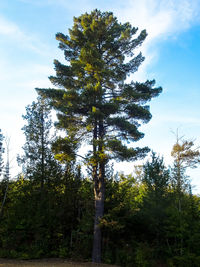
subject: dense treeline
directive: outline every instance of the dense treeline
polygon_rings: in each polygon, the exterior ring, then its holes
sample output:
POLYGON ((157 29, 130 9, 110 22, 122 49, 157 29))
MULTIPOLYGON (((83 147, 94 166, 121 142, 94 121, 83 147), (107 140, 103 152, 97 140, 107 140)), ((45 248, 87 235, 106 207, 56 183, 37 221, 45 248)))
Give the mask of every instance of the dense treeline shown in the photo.
MULTIPOLYGON (((122 266, 161 266, 158 264, 165 264, 162 266, 199 266, 200 262, 199 252, 200 228, 200 198, 191 194, 191 188, 182 168, 181 173, 181 188, 179 188, 180 183, 176 178, 174 168, 169 169, 165 167, 163 159, 152 153, 150 159, 142 166, 138 166, 132 175, 113 174, 112 166, 106 169, 105 212, 100 224, 102 231, 102 261, 108 263, 116 263, 122 266)), ((0 257, 24 258, 23 259, 46 257, 63 257, 84 260, 90 260, 93 240, 93 226, 94 210, 93 181, 82 173, 80 165, 76 162, 60 164, 54 159, 54 167, 50 169, 48 152, 42 157, 43 150, 37 145, 38 155, 37 159, 31 157, 32 146, 39 144, 37 132, 40 126, 35 118, 35 130, 30 123, 32 115, 39 116, 34 111, 39 109, 35 102, 26 109, 33 114, 28 117, 24 116, 28 123, 24 129, 26 133, 26 137, 30 142, 30 135, 33 137, 30 147, 24 146, 26 160, 22 160, 25 156, 21 156, 21 163, 23 167, 23 171, 17 179, 8 181, 4 177, 0 185, 0 198, 2 203, 7 185, 8 189, 6 199, 1 216, 0 229, 0 257), (42 174, 42 165, 49 173, 42 174), (37 171, 32 170, 37 166, 37 171)), ((42 123, 46 125, 50 125, 48 117, 42 123)), ((46 143, 53 140, 50 136, 46 143)))
POLYGON ((148 147, 140 148, 128 145, 141 139, 145 135, 138 130, 141 123, 147 123, 151 118, 149 107, 146 103, 161 93, 162 87, 155 87, 155 80, 140 83, 127 81, 127 77, 136 71, 145 58, 140 53, 134 57, 133 49, 138 49, 147 36, 145 29, 134 39, 137 29, 128 23, 120 24, 111 12, 101 12, 95 9, 90 15, 86 13, 74 19, 74 24, 68 36, 61 33, 56 34, 60 49, 64 51, 66 65, 54 60, 56 75, 49 78, 56 88, 38 89, 39 98, 26 108, 26 114, 22 116, 26 123, 22 129, 25 135, 26 141, 23 147, 23 153, 16 158, 22 169, 16 180, 10 178, 9 147, 0 131, 0 199, 1 203, 0 218, 0 257, 8 257, 19 258, 62 257, 118 264, 122 266, 200 266, 200 212, 200 197, 192 195, 192 191, 186 172, 187 168, 195 168, 200 161, 200 153, 192 141, 184 140, 178 136, 172 151, 174 163, 169 169, 165 165, 163 159, 152 152, 148 161, 134 170, 130 175, 116 174, 111 165, 112 160, 129 161, 134 165, 134 160, 143 158, 150 150, 148 147), (50 115, 52 108, 57 112, 56 130, 54 130, 50 115), (81 146, 87 144, 87 153, 81 153, 81 146), (7 161, 3 163, 3 153, 7 154, 7 161))

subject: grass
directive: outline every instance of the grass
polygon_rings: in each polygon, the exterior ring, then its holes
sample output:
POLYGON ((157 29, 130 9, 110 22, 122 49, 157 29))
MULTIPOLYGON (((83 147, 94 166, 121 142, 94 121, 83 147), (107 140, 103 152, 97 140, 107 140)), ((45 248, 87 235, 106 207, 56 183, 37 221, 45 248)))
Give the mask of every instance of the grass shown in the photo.
POLYGON ((4 259, 0 259, 0 267, 37 267, 81 267, 110 267, 108 266, 116 267, 118 266, 103 264, 96 264, 89 262, 85 263, 77 262, 71 262, 67 260, 63 259, 51 259, 33 260, 18 260, 4 259))

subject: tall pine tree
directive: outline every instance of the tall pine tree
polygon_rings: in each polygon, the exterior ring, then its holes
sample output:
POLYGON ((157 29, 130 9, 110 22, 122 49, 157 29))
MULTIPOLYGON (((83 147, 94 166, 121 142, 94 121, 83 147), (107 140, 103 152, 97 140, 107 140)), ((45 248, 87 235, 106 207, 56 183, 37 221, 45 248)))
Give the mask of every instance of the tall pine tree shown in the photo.
POLYGON ((133 51, 140 46, 147 36, 145 29, 134 38, 138 28, 133 27, 128 23, 120 24, 111 12, 102 12, 98 10, 94 10, 90 14, 86 13, 80 16, 74 18, 74 25, 69 31, 69 36, 61 33, 56 34, 56 38, 59 42, 59 47, 64 53, 67 64, 63 64, 56 60, 54 62, 56 72, 56 76, 51 76, 50 80, 58 89, 37 89, 38 93, 42 96, 49 99, 53 107, 57 112, 58 122, 57 126, 62 129, 66 129, 67 137, 62 139, 63 145, 59 147, 64 149, 63 153, 70 155, 69 159, 75 157, 78 146, 87 140, 91 148, 85 159, 92 169, 92 176, 94 183, 95 213, 94 228, 93 254, 92 257, 93 262, 101 262, 101 231, 99 224, 104 212, 104 202, 105 188, 104 184, 105 174, 105 167, 110 159, 123 160, 134 160, 143 157, 149 148, 135 148, 126 145, 130 142, 134 142, 139 140, 145 135, 137 130, 141 122, 147 123, 151 119, 151 115, 149 111, 149 106, 144 104, 160 94, 161 88, 154 88, 155 80, 142 83, 131 81, 130 83, 126 82, 126 78, 131 74, 135 72, 144 59, 141 53, 135 56, 133 51))

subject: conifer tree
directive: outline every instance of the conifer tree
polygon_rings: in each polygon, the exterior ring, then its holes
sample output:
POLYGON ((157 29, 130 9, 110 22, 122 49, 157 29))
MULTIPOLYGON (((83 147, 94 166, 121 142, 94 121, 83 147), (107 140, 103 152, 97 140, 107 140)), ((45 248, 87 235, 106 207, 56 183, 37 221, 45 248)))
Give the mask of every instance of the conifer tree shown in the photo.
POLYGON ((165 167, 163 159, 158 156, 156 156, 155 152, 152 152, 151 159, 151 161, 147 161, 144 166, 144 174, 143 181, 147 187, 148 191, 154 194, 157 201, 159 202, 160 200, 165 194, 168 188, 169 180, 169 170, 165 167))
POLYGON ((2 184, 4 184, 5 188, 4 190, 4 194, 0 210, 0 217, 2 217, 3 211, 4 206, 6 201, 8 190, 10 179, 10 160, 9 156, 10 148, 9 149, 10 142, 10 138, 8 137, 5 138, 6 150, 6 163, 4 167, 3 177, 2 184))
POLYGON ((50 110, 46 100, 42 100, 39 96, 37 101, 26 107, 26 114, 22 116, 26 123, 22 129, 24 132, 26 139, 26 141, 23 147, 24 155, 18 157, 18 162, 23 166, 23 170, 27 178, 39 184, 42 191, 45 182, 49 182, 52 170, 54 169, 56 164, 51 149, 51 143, 50 130, 52 126, 52 122, 50 118, 50 110))
POLYGON ((1 132, 1 128, 0 130, 0 177, 1 177, 3 169, 3 155, 4 151, 3 144, 3 140, 4 138, 2 133, 1 132))
POLYGON ((185 184, 186 186, 186 177, 185 172, 187 168, 196 168, 197 166, 200 162, 200 154, 199 147, 194 147, 194 142, 191 140, 184 140, 183 137, 179 137, 177 132, 176 141, 172 149, 171 154, 174 159, 173 175, 175 186, 176 189, 179 195, 184 189, 185 184))
POLYGON ((164 237, 164 231, 163 231, 165 223, 167 216, 166 208, 168 203, 167 202, 167 194, 169 187, 168 188, 169 182, 169 170, 165 167, 163 159, 158 156, 152 151, 151 159, 147 161, 143 167, 144 176, 142 180, 146 187, 145 195, 143 200, 142 209, 144 224, 146 221, 146 229, 150 230, 151 235, 153 234, 156 241, 159 244, 164 237))
POLYGON ((186 169, 189 168, 196 168, 197 166, 200 162, 200 152, 198 147, 194 147, 194 142, 191 140, 184 140, 183 137, 179 137, 178 132, 177 130, 176 142, 173 147, 171 153, 172 157, 174 157, 174 165, 172 169, 172 180, 174 184, 175 193, 176 193, 178 213, 180 237, 179 243, 180 249, 180 255, 183 255, 183 234, 184 224, 183 220, 182 203, 183 193, 187 187, 188 189, 187 177, 185 173, 186 169))
POLYGON ((98 10, 94 10, 90 14, 86 13, 80 16, 74 18, 74 25, 69 31, 69 36, 61 33, 56 34, 56 38, 59 42, 59 47, 64 53, 67 64, 63 64, 56 60, 54 62, 56 75, 50 77, 50 80, 57 89, 53 88, 45 89, 37 89, 38 93, 45 98, 48 98, 57 113, 58 120, 57 127, 66 130, 67 137, 59 140, 60 154, 67 156, 69 160, 76 156, 78 147, 87 140, 91 149, 85 158, 92 170, 92 176, 94 183, 95 213, 94 232, 93 251, 92 262, 101 262, 101 231, 99 224, 104 212, 104 191, 105 167, 110 159, 121 160, 134 160, 142 157, 150 150, 146 147, 142 148, 135 148, 126 145, 130 142, 134 142, 139 140, 145 135, 138 130, 141 122, 146 123, 152 118, 147 103, 151 98, 159 95, 161 88, 154 88, 155 80, 142 83, 131 81, 130 83, 126 81, 127 77, 136 71, 144 59, 141 53, 134 55, 134 49, 138 48, 145 39, 147 35, 145 29, 136 35, 138 29, 127 23, 122 24, 118 22, 117 18, 113 16, 112 12, 102 12, 98 10))

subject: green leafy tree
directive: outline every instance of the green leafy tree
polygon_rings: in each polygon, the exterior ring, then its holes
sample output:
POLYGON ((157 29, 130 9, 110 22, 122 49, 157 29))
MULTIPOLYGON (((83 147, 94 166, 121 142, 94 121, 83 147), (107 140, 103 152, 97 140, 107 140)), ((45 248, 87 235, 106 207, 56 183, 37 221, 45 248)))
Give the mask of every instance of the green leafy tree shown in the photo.
POLYGON ((126 82, 126 78, 137 70, 144 59, 141 53, 135 56, 133 51, 140 46, 147 36, 145 29, 134 38, 138 28, 133 27, 128 23, 120 24, 111 12, 102 12, 98 10, 94 10, 90 14, 86 13, 80 16, 74 18, 74 25, 69 31, 69 36, 61 33, 56 34, 56 38, 59 42, 59 47, 64 53, 67 64, 65 65, 56 60, 54 62, 56 72, 56 76, 51 76, 50 80, 58 89, 37 89, 38 93, 44 97, 49 99, 53 107, 57 112, 58 122, 57 124, 58 128, 66 130, 67 135, 66 138, 60 139, 59 145, 61 149, 61 155, 67 156, 69 160, 77 155, 77 148, 87 140, 91 148, 85 159, 92 170, 92 176, 94 183, 95 213, 94 232, 93 251, 92 262, 101 262, 101 229, 99 224, 104 212, 105 184, 104 186, 105 172, 105 167, 110 159, 120 160, 134 160, 143 157, 149 148, 135 148, 126 145, 130 142, 134 142, 139 140, 145 135, 137 130, 141 122, 146 123, 152 118, 148 106, 144 104, 160 94, 161 88, 154 88, 155 80, 142 83, 131 81, 130 83, 126 82))

